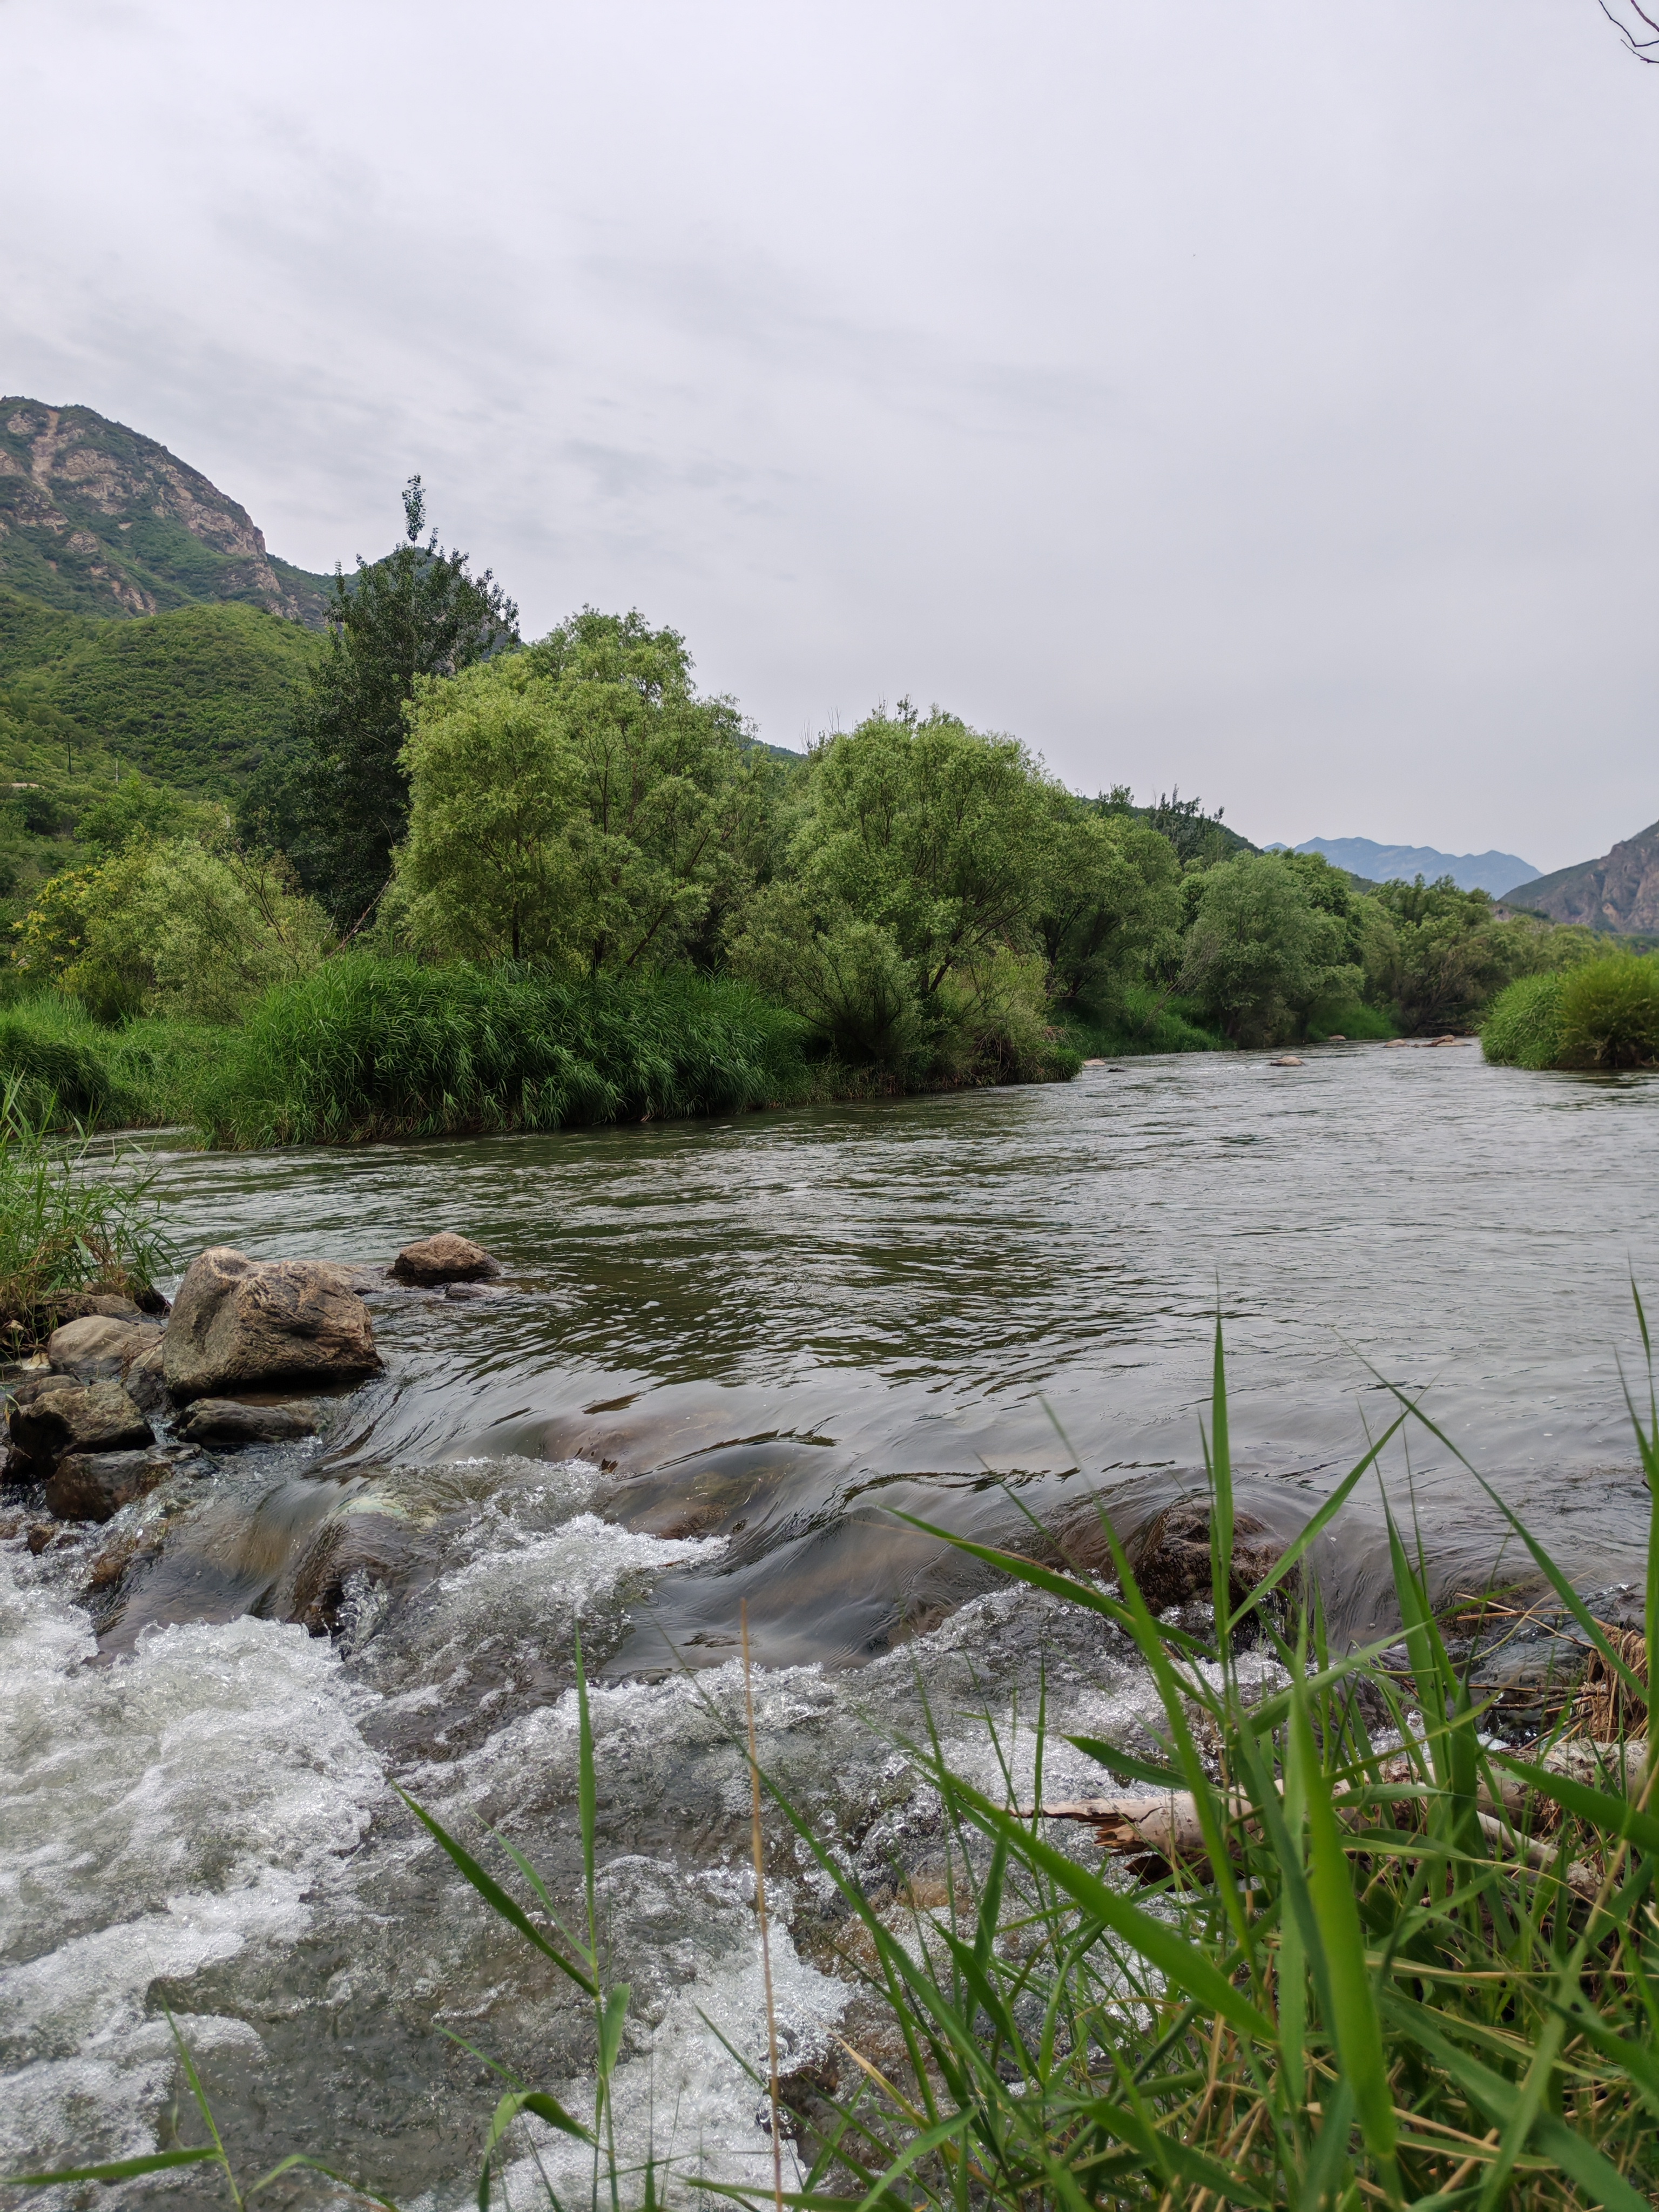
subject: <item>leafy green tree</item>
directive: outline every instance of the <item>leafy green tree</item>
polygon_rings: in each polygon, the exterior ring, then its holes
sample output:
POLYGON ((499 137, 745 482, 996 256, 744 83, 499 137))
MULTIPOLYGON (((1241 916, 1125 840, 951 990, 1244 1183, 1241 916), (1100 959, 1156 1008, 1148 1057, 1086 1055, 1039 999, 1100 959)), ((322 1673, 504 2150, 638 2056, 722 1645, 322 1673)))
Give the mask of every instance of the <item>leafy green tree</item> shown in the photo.
POLYGON ((1048 799, 1051 830, 1035 932, 1045 963, 1047 989, 1052 1003, 1061 1008, 1100 1002, 1142 975, 1147 961, 1172 939, 1180 918, 1180 864, 1168 838, 1121 810, 1106 811, 1051 785, 1048 799))
POLYGON ((1043 892, 1055 824, 1050 787, 1024 747, 1012 738, 981 736, 938 708, 924 718, 905 702, 815 747, 800 777, 775 884, 756 901, 731 936, 732 963, 805 1014, 840 1055, 867 1063, 965 1068, 983 1060, 982 1045, 999 1067, 1021 1059, 1031 1028, 1042 1029, 1042 975, 1007 964, 1033 950, 1035 920, 1043 892))
POLYGON ((1594 956, 1597 948, 1592 932, 1579 927, 1552 926, 1541 919, 1517 916, 1499 920, 1490 895, 1480 890, 1463 891, 1448 876, 1426 884, 1420 876, 1412 884, 1398 882, 1380 885, 1373 902, 1385 925, 1372 941, 1370 982, 1371 994, 1391 1003, 1401 1027, 1407 1032, 1467 1024, 1510 981, 1522 975, 1572 966, 1594 956))
POLYGON ((673 630, 652 631, 637 611, 621 617, 585 610, 532 648, 472 669, 453 683, 421 685, 404 757, 412 794, 409 840, 398 861, 410 931, 437 950, 471 956, 535 958, 578 973, 663 966, 696 951, 751 871, 764 770, 730 701, 697 696, 684 641, 673 630))
POLYGON ((788 852, 792 869, 817 898, 832 902, 890 930, 924 1000, 936 994, 952 965, 1028 933, 1040 897, 1053 829, 1046 784, 1024 746, 1011 738, 981 736, 938 708, 923 719, 903 701, 894 715, 872 715, 852 732, 829 739, 811 757, 803 819, 788 852))
POLYGON ((405 711, 422 682, 466 670, 517 643, 517 610, 487 571, 475 579, 466 554, 441 550, 434 531, 423 544, 424 498, 418 475, 405 488, 405 542, 376 563, 359 559, 352 579, 336 570, 325 641, 295 704, 295 751, 288 763, 256 782, 240 817, 243 825, 285 847, 302 880, 345 928, 355 926, 372 909, 391 877, 393 851, 404 836, 409 816, 409 787, 401 755, 407 734, 405 711))
POLYGON ((1358 995, 1363 979, 1359 968, 1346 960, 1346 933, 1341 915, 1312 902, 1304 874, 1274 854, 1238 856, 1190 879, 1194 904, 1178 987, 1202 1015, 1237 1043, 1267 1043, 1293 1033, 1310 1007, 1319 1002, 1358 995))

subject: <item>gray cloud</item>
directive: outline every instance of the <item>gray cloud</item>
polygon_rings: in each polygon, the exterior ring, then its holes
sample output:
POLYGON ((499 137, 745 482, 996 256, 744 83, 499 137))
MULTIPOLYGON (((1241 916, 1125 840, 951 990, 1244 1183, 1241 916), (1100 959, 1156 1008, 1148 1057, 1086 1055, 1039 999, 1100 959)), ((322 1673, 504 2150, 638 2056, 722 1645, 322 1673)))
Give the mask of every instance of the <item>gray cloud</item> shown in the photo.
POLYGON ((161 438, 247 504, 283 556, 320 568, 391 542, 403 476, 422 468, 443 532, 495 568, 538 628, 580 602, 638 605, 687 632, 704 676, 785 743, 906 691, 1024 735, 1073 784, 1197 788, 1258 838, 1325 834, 1521 851, 1545 868, 1589 854, 1656 814, 1653 385, 1659 329, 1659 76, 1629 59, 1589 0, 1407 0, 1383 12, 1279 0, 1264 9, 846 0, 487 3, 459 18, 431 0, 297 1, 276 17, 185 0, 11 0, 0 15, 9 118, 1 298, 6 388, 88 404, 161 438))

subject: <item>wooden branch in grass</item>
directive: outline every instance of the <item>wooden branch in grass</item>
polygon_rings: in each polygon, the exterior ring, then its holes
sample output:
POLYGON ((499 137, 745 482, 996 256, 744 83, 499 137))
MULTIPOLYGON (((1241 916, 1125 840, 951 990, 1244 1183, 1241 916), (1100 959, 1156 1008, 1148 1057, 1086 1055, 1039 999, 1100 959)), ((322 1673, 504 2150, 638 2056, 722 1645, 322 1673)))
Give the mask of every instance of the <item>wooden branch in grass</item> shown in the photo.
MULTIPOLYGON (((1108 1850, 1192 1862, 1206 1856, 1206 1846, 1194 1800, 1188 1791, 1170 1791, 1052 1802, 1016 1808, 1018 1817, 1080 1821, 1094 1826, 1097 1840, 1108 1850)), ((1620 1745, 1576 1740, 1557 1743, 1534 1762, 1548 1772, 1565 1775, 1591 1786, 1631 1788, 1645 1776, 1648 1747, 1645 1740, 1620 1745)), ((1553 1801, 1532 1796, 1521 1777, 1505 1771, 1497 1778, 1497 1796, 1483 1781, 1476 1799, 1484 1832, 1541 1863, 1534 1856, 1543 1845, 1524 1846, 1507 1824, 1533 1809, 1553 1826, 1557 1808, 1553 1801)), ((1402 1753, 1379 1765, 1375 1781, 1398 1792, 1416 1784, 1419 1796, 1432 1794, 1411 1757, 1402 1753)), ((1224 1801, 1231 1818, 1249 1820, 1254 1809, 1247 1798, 1233 1791, 1224 1801)), ((1367 1801, 1361 1791, 1337 1797, 1338 1810, 1363 1810, 1367 1801)))

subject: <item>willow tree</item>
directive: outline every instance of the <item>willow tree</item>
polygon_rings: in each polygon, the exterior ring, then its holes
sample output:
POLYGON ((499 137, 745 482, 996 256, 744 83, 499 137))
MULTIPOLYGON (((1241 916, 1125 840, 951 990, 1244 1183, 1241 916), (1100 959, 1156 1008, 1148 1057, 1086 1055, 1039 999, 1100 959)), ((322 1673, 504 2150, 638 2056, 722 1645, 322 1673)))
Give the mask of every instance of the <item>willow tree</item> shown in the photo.
POLYGON ((412 928, 435 948, 477 957, 532 958, 574 973, 633 969, 665 965, 701 951, 750 868, 764 771, 731 701, 697 696, 684 640, 672 629, 652 631, 640 615, 607 616, 586 609, 532 648, 470 670, 455 681, 420 685, 402 761, 410 787, 410 830, 398 868, 412 928))

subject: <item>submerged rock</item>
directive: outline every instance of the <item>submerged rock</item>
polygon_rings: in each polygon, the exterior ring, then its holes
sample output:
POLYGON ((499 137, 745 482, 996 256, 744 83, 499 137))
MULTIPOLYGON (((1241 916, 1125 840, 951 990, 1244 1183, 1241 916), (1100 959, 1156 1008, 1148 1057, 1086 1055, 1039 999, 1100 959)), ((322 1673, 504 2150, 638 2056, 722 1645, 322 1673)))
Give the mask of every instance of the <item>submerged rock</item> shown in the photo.
POLYGON ((152 1443, 153 1432, 146 1417, 119 1382, 103 1379, 85 1387, 70 1382, 68 1388, 38 1389, 27 1401, 15 1405, 9 1419, 13 1443, 40 1473, 67 1455, 118 1452, 152 1443))
POLYGON ((288 1382, 361 1379, 380 1370, 370 1319, 356 1287, 356 1271, 322 1261, 256 1261, 229 1248, 217 1247, 201 1253, 185 1275, 165 1336, 164 1374, 174 1398, 188 1400, 288 1382))
POLYGON ((222 1449, 235 1449, 249 1444, 291 1441, 317 1435, 321 1424, 317 1407, 304 1401, 277 1406, 255 1406, 217 1397, 196 1400, 178 1425, 177 1435, 186 1441, 222 1449))
POLYGON ((1282 1067, 1300 1067, 1305 1064, 1300 1057, 1291 1054, 1285 1054, 1274 1059, 1268 1063, 1271 1066, 1282 1067))
MULTIPOLYGON (((1192 1599, 1212 1595, 1210 1504, 1205 1498, 1182 1500, 1164 1509, 1132 1537, 1124 1549, 1148 1608, 1157 1613, 1192 1599)), ((1256 1517, 1241 1510, 1235 1516, 1228 1603, 1237 1607, 1271 1571, 1283 1553, 1285 1542, 1256 1517)), ((1291 1598, 1297 1593, 1294 1570, 1279 1587, 1291 1598)))
POLYGON ((72 1454, 61 1459, 45 1491, 46 1509, 59 1519, 100 1522, 109 1521, 118 1510, 150 1491, 170 1473, 169 1462, 150 1450, 128 1449, 72 1454))
POLYGON ((338 1632, 351 1608, 353 1596, 392 1579, 408 1565, 415 1545, 412 1531, 398 1515, 373 1510, 342 1512, 324 1522, 297 1568, 283 1618, 301 1623, 313 1638, 338 1632))
POLYGON ((403 1248, 392 1264, 390 1273, 398 1280, 425 1288, 449 1283, 473 1282, 500 1275, 501 1267, 483 1248, 469 1239, 447 1231, 403 1248))

